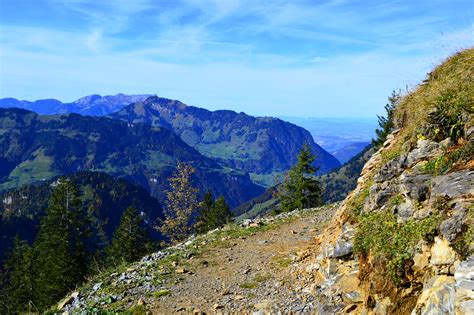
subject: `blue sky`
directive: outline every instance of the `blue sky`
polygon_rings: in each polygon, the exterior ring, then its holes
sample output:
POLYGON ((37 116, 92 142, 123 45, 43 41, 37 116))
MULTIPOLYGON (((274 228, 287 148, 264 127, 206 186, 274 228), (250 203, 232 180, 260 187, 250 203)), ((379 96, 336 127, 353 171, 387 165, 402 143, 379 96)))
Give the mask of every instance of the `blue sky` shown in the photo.
POLYGON ((474 45, 474 7, 471 1, 412 1, 352 1, 338 0, 320 1, 198 0, 169 0, 165 1, 137 0, 0 0, 0 96, 31 100, 49 98, 71 101, 88 94, 147 93, 180 100, 188 104, 213 109, 231 109, 258 115, 314 117, 369 117, 382 112, 387 97, 393 89, 412 89, 429 70, 451 53, 474 45))

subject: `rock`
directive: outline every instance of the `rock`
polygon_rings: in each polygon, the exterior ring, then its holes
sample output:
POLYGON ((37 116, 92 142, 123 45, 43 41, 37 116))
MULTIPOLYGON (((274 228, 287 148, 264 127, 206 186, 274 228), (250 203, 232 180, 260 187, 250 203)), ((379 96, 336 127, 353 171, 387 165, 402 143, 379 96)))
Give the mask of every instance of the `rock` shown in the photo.
POLYGON ((347 255, 352 254, 353 249, 353 245, 352 241, 337 240, 334 250, 333 257, 342 257, 347 255))
POLYGON ((474 125, 465 124, 465 132, 466 138, 469 142, 470 141, 474 140, 474 125))
POLYGON ((242 221, 241 226, 246 227, 248 227, 252 222, 252 220, 248 219, 246 219, 242 221))
POLYGON ((331 248, 328 253, 328 257, 334 257, 334 258, 346 256, 352 253, 353 248, 353 244, 352 240, 354 236, 355 232, 353 227, 346 222, 342 227, 342 231, 340 235, 336 241, 334 248, 331 248))
POLYGON ((359 291, 352 291, 350 292, 344 293, 343 298, 344 301, 349 302, 355 303, 359 303, 363 302, 363 299, 359 291))
POLYGON ((80 292, 76 291, 69 295, 58 303, 57 308, 58 310, 62 310, 66 305, 71 304, 74 300, 78 298, 80 292))
POLYGON ((455 296, 455 308, 456 314, 474 314, 474 256, 472 255, 465 261, 460 263, 456 270, 454 274, 454 278, 456 282, 455 287, 456 291, 455 296))
POLYGON ((227 288, 225 288, 221 293, 221 295, 226 296, 224 295, 229 295, 230 294, 230 290, 227 288))
POLYGON ((439 276, 436 276, 428 280, 424 285, 422 292, 417 301, 417 303, 411 315, 420 314, 424 315, 433 314, 454 314, 455 288, 455 278, 444 275, 439 276))
POLYGON ((403 223, 407 221, 412 218, 415 212, 415 209, 410 201, 406 201, 394 207, 394 212, 396 213, 397 217, 397 221, 399 221, 399 223, 403 223))
POLYGON ((93 293, 94 292, 98 291, 101 287, 102 286, 102 282, 94 284, 93 288, 92 289, 93 293))
POLYGON ((450 173, 450 174, 439 176, 432 178, 431 185, 431 191, 430 204, 433 204, 439 197, 444 198, 455 199, 465 197, 474 197, 474 170, 462 170, 464 171, 450 173))
POLYGON ((270 309, 272 305, 272 301, 268 300, 264 300, 258 303, 254 304, 254 308, 258 310, 268 310, 270 309))
POLYGON ((400 177, 400 192, 406 196, 418 202, 422 202, 427 199, 429 191, 430 181, 432 177, 431 175, 421 174, 413 174, 405 170, 400 177))
POLYGON ((390 161, 384 165, 382 167, 379 172, 376 173, 374 177, 374 182, 379 183, 384 182, 394 178, 400 174, 405 169, 406 165, 406 156, 402 155, 402 156, 397 157, 390 161))
POLYGON ((388 314, 388 310, 387 312, 388 307, 392 305, 392 303, 389 297, 385 297, 385 298, 381 300, 377 299, 376 304, 374 309, 374 313, 378 315, 383 315, 388 314))
POLYGON ((431 249, 431 256, 430 263, 433 265, 448 265, 453 263, 456 259, 456 254, 452 248, 449 245, 448 241, 439 237, 435 237, 435 243, 431 249))
POLYGON ((429 158, 430 157, 442 154, 442 146, 438 143, 428 140, 424 139, 420 139, 417 143, 417 148, 411 151, 408 155, 406 160, 407 162, 407 166, 411 166, 420 160, 429 158))
POLYGON ((292 313, 299 313, 303 311, 305 307, 304 305, 297 305, 292 308, 292 313))
POLYGON ((224 306, 218 303, 216 303, 211 307, 215 310, 223 309, 224 307, 224 306))
POLYGON ((446 240, 450 242, 451 242, 455 239, 458 234, 462 232, 463 224, 464 214, 457 214, 459 215, 454 215, 451 217, 443 221, 440 225, 440 229, 441 233, 446 240))
POLYGON ((429 264, 429 260, 431 256, 431 254, 429 246, 424 241, 420 241, 420 242, 417 246, 418 250, 415 254, 413 259, 414 263, 412 267, 412 268, 415 272, 416 273, 421 271, 426 268, 429 264))

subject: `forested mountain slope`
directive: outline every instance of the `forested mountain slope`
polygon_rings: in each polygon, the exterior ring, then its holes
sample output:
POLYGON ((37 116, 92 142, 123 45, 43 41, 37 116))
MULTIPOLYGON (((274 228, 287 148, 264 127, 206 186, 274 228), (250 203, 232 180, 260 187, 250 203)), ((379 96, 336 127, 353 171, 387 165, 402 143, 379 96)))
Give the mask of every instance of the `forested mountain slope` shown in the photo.
POLYGON ((265 184, 272 183, 274 174, 288 170, 296 161, 296 155, 304 143, 308 143, 317 157, 315 164, 320 167, 320 173, 325 173, 341 165, 335 158, 315 143, 309 132, 302 128, 276 118, 266 117, 253 117, 248 115, 227 110, 209 111, 204 109, 186 105, 178 101, 153 96, 143 101, 130 105, 110 116, 134 123, 138 122, 169 128, 177 134, 188 144, 206 156, 214 158, 233 168, 240 169, 250 173, 257 182, 265 184))
POLYGON ((0 109, 0 190, 12 188, 61 175, 87 170, 99 171, 118 177, 123 177, 149 190, 153 196, 162 199, 167 185, 167 179, 175 168, 177 161, 191 163, 197 170, 195 181, 202 192, 209 190, 217 196, 223 195, 231 206, 235 206, 258 195, 263 190, 260 186, 253 184, 246 173, 223 168, 213 160, 202 155, 185 143, 171 131, 165 128, 141 124, 131 124, 126 122, 103 117, 81 116, 77 114, 43 116, 23 109, 0 109))
MULTIPOLYGON (((158 224, 157 219, 164 217, 161 204, 144 189, 125 180, 114 178, 104 173, 94 172, 79 172, 66 177, 76 184, 82 190, 84 207, 89 209, 89 213, 94 219, 98 231, 104 238, 103 242, 108 242, 118 225, 123 212, 128 207, 134 207, 143 214, 148 225, 148 230, 155 240, 160 239, 160 234, 153 228, 158 224)), ((37 236, 40 221, 44 216, 56 179, 49 180, 0 193, 0 261, 2 261, 7 251, 11 247, 14 237, 18 236, 31 244, 37 236)))

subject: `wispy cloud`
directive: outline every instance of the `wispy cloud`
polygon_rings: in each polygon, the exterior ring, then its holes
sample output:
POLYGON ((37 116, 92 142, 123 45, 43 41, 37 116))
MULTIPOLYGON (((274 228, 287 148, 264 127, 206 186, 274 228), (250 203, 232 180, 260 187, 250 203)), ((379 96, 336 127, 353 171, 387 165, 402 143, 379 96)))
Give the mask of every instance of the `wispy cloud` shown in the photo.
POLYGON ((394 89, 416 84, 430 68, 453 51, 474 45, 472 17, 473 6, 466 1, 453 1, 448 4, 438 1, 394 1, 382 3, 378 1, 344 1, 224 0, 138 1, 43 0, 37 5, 19 7, 6 0, 1 0, 3 9, 0 33, 0 98, 9 96, 33 99, 49 97, 71 100, 90 93, 155 93, 213 109, 229 108, 261 115, 373 115, 381 111, 387 95, 394 89))

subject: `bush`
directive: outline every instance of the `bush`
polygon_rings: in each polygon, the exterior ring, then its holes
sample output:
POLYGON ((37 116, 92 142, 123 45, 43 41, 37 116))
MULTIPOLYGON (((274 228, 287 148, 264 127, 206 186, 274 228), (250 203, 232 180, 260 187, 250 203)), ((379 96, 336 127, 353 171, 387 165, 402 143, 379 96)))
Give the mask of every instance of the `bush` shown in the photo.
POLYGON ((474 114, 470 97, 463 91, 456 91, 448 90, 435 99, 435 110, 429 114, 429 122, 433 127, 430 135, 434 140, 439 141, 449 137, 455 142, 460 138, 464 136, 464 128, 468 116, 474 114))
POLYGON ((423 167, 423 172, 433 175, 440 175, 445 174, 452 169, 455 164, 464 164, 471 159, 474 154, 474 143, 468 141, 468 143, 452 151, 440 156, 430 159, 423 167))
POLYGON ((437 228, 438 218, 434 216, 429 217, 420 221, 410 220, 404 224, 397 223, 396 215, 386 211, 375 212, 365 215, 361 215, 359 219, 359 225, 356 232, 354 244, 354 249, 357 254, 367 257, 370 253, 376 263, 385 265, 387 274, 395 285, 401 284, 406 277, 409 270, 409 262, 413 257, 416 246, 420 240, 425 239, 431 241, 437 228))

